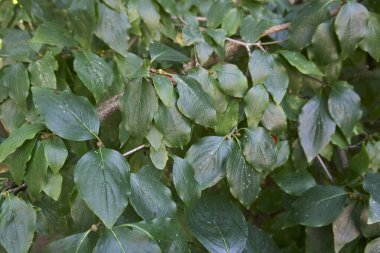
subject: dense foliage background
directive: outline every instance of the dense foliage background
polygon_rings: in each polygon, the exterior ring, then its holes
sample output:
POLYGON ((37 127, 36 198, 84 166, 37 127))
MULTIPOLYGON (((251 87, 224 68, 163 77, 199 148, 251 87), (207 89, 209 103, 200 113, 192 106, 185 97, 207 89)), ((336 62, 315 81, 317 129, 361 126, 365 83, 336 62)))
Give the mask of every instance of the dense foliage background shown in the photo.
POLYGON ((228 1, 194 0, 0 0, 0 207, 0 252, 96 252, 151 253, 214 252, 243 253, 302 252, 319 253, 380 252, 380 139, 380 14, 380 0, 327 0, 234 0, 228 1))

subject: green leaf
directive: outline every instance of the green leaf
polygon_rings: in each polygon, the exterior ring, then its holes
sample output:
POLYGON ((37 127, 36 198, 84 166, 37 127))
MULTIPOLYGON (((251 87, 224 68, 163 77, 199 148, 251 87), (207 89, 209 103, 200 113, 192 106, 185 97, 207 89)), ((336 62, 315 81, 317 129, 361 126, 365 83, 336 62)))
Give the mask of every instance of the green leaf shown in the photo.
POLYGON ((219 82, 219 86, 224 93, 231 96, 238 97, 243 97, 247 90, 248 90, 248 86, 247 79, 245 76, 236 65, 230 64, 222 64, 212 67, 216 71, 219 82))
POLYGON ((195 175, 194 170, 190 163, 183 159, 173 155, 174 164, 173 165, 173 181, 177 192, 179 196, 184 202, 185 204, 189 206, 196 202, 200 198, 201 194, 201 189, 199 183, 195 179, 195 175))
POLYGON ((296 169, 290 166, 286 166, 275 171, 274 175, 272 176, 277 185, 285 192, 290 195, 300 196, 304 192, 313 187, 317 185, 313 177, 307 170, 303 169, 296 169))
POLYGON ((131 173, 131 193, 130 200, 132 205, 139 216, 146 220, 152 219, 158 217, 170 217, 176 214, 176 205, 172 198, 170 190, 162 183, 152 175, 148 175, 141 173, 131 173))
POLYGON ((378 193, 380 189, 380 175, 378 174, 376 174, 370 173, 365 176, 363 183, 363 189, 370 193, 369 207, 369 211, 368 224, 373 224, 379 222, 380 222, 380 197, 378 193))
POLYGON ((332 89, 329 96, 328 103, 328 108, 331 116, 339 127, 348 140, 350 140, 353 133, 353 129, 356 124, 360 119, 362 114, 360 107, 360 98, 353 89, 354 88, 345 82, 341 81, 335 84, 332 89))
POLYGON ((380 46, 379 48, 380 42, 380 15, 376 14, 377 13, 370 12, 368 22, 366 34, 364 38, 360 43, 360 47, 365 51, 369 53, 376 61, 380 61, 380 46))
POLYGON ((377 238, 372 240, 366 245, 364 253, 374 253, 379 252, 380 248, 380 238, 377 238))
POLYGON ((180 77, 176 75, 173 75, 174 80, 177 82, 177 89, 179 94, 179 98, 177 101, 177 106, 180 112, 197 123, 203 126, 208 127, 215 125, 216 121, 216 113, 210 96, 203 90, 201 85, 198 81, 193 78, 187 77, 180 77))
POLYGON ((203 39, 202 32, 198 29, 200 28, 196 27, 187 24, 187 25, 184 26, 182 30, 182 36, 184 44, 187 46, 193 45, 193 44, 201 42, 203 39))
POLYGON ((269 20, 263 19, 263 20, 255 18, 250 15, 246 17, 245 17, 241 24, 240 33, 242 37, 243 40, 250 43, 254 43, 260 38, 262 33, 268 28, 271 26, 271 22, 267 21, 269 20))
POLYGON ((58 240, 54 241, 47 245, 47 246, 44 250, 45 253, 58 253, 56 252, 65 253, 89 253, 90 251, 90 244, 89 240, 88 235, 91 231, 92 230, 88 230, 87 232, 75 234, 58 240))
POLYGON ((248 227, 248 235, 246 247, 242 253, 259 253, 263 252, 268 253, 276 253, 280 252, 280 251, 276 244, 269 234, 254 226, 249 224, 248 227))
POLYGON ((305 226, 315 227, 319 227, 327 225, 332 223, 341 213, 345 204, 347 197, 347 193, 341 188, 334 186, 326 186, 318 185, 308 190, 301 195, 297 200, 293 202, 292 207, 293 215, 293 219, 298 223, 305 226))
POLYGON ((36 198, 37 198, 46 185, 48 178, 47 171, 48 173, 48 164, 45 157, 44 150, 44 146, 42 142, 37 142, 33 155, 33 157, 30 162, 25 176, 25 180, 28 186, 27 190, 28 190, 29 194, 36 198))
POLYGON ((22 63, 17 63, 15 64, 11 64, 10 66, 2 68, 0 72, 0 85, 7 87, 9 97, 19 106, 24 110, 26 109, 26 98, 28 97, 30 84, 28 74, 26 69, 22 63))
POLYGON ((252 54, 249 57, 248 68, 249 66, 249 72, 250 72, 253 85, 259 84, 262 83, 268 79, 272 72, 274 61, 272 55, 266 52, 262 52, 261 50, 254 50, 252 54))
POLYGON ((247 93, 244 99, 245 107, 244 105, 244 110, 247 118, 247 122, 249 127, 253 127, 257 126, 261 119, 265 111, 269 104, 269 95, 263 85, 259 84, 251 88, 247 93))
MULTIPOLYGON (((277 147, 278 151, 276 163, 275 168, 277 168, 285 164, 288 160, 290 155, 290 151, 289 142, 286 140, 282 141, 280 141, 277 143, 277 147)), ((274 138, 279 138, 276 136, 272 136, 272 140, 274 138)))
POLYGON ((264 81, 264 85, 269 93, 271 94, 276 104, 280 104, 287 91, 289 80, 288 74, 286 70, 279 62, 275 61, 274 60, 272 71, 268 78, 264 81))
POLYGON ((176 99, 172 82, 171 81, 168 77, 161 75, 154 75, 150 78, 152 78, 155 89, 157 93, 157 94, 164 105, 169 107, 174 106, 175 106, 175 99, 176 99))
POLYGON ((11 132, 10 136, 6 139, 0 144, 0 162, 4 161, 9 155, 16 151, 16 149, 22 145, 26 140, 33 139, 38 132, 44 129, 44 126, 40 124, 29 124, 25 123, 22 125, 17 129, 11 132))
POLYGON ((261 127, 254 127, 256 128, 246 129, 245 132, 245 136, 243 142, 243 153, 245 158, 251 166, 255 169, 265 174, 269 172, 273 169, 276 164, 277 160, 277 149, 275 144, 271 136, 268 131, 261 127))
POLYGON ((333 234, 331 226, 325 226, 323 227, 306 227, 305 230, 306 237, 305 240, 305 252, 312 253, 318 253, 322 252, 327 253, 335 253, 334 248, 334 241, 333 234))
POLYGON ((203 40, 202 41, 198 43, 195 45, 196 55, 201 65, 204 65, 208 60, 212 54, 214 50, 214 49, 210 44, 203 40))
POLYGON ((191 231, 207 250, 211 252, 226 252, 235 253, 242 252, 246 244, 248 233, 248 228, 243 215, 237 207, 227 200, 221 197, 212 195, 203 195, 199 202, 192 208, 186 210, 186 221, 191 231))
POLYGON ((30 81, 33 86, 44 87, 49 88, 56 89, 57 87, 56 79, 54 71, 58 69, 58 65, 54 58, 49 55, 47 55, 41 59, 31 63, 28 68, 28 70, 30 74, 30 81))
POLYGON ((155 41, 150 44, 149 53, 150 51, 151 62, 156 61, 162 61, 181 62, 188 61, 189 59, 187 56, 163 44, 156 41, 155 41))
POLYGON ((353 216, 353 212, 355 208, 355 204, 351 204, 347 206, 346 206, 340 216, 333 222, 334 244, 335 252, 340 252, 341 249, 347 244, 354 240, 358 237, 360 236, 360 232, 355 220, 353 216))
POLYGON ((287 127, 286 115, 281 106, 277 105, 273 103, 269 103, 269 104, 264 113, 262 119, 262 123, 265 128, 272 132, 277 133, 275 134, 280 134, 285 132, 287 127))
POLYGON ((369 17, 369 13, 367 9, 361 4, 351 0, 349 0, 340 10, 335 20, 335 30, 340 42, 341 52, 343 58, 347 57, 351 53, 355 50, 361 40, 365 37, 367 30, 367 24, 369 17))
POLYGON ((299 71, 304 74, 309 75, 318 75, 322 76, 324 75, 320 70, 315 64, 314 62, 310 61, 304 56, 299 52, 293 51, 283 50, 279 50, 278 53, 279 53, 287 60, 289 64, 293 66, 299 71))
POLYGON ((126 57, 128 53, 128 41, 129 39, 128 30, 131 26, 127 15, 124 8, 120 8, 119 11, 112 10, 105 5, 99 2, 98 9, 98 18, 95 33, 97 37, 104 41, 107 45, 118 53, 126 57))
POLYGON ((119 226, 111 229, 103 231, 93 251, 95 253, 102 253, 106 252, 119 253, 144 253, 148 252, 155 253, 161 253, 159 246, 148 236, 144 232, 137 230, 132 230, 126 227, 119 226))
POLYGON ((0 241, 1 245, 5 248, 8 253, 26 253, 31 245, 33 238, 36 221, 36 212, 30 205, 26 203, 22 200, 8 193, 6 198, 2 204, 1 208, 0 223, 0 241))
POLYGON ((163 141, 163 134, 154 126, 156 125, 152 125, 152 126, 146 137, 146 138, 149 142, 151 146, 152 146, 154 150, 159 150, 163 141))
POLYGON ((166 146, 174 148, 177 147, 181 147, 181 148, 189 142, 191 137, 191 128, 190 124, 186 118, 179 112, 176 106, 171 107, 167 107, 161 104, 160 103, 158 111, 154 117, 157 128, 163 135, 163 140, 166 146))
POLYGON ((139 12, 144 22, 153 34, 156 32, 159 24, 160 16, 159 12, 158 12, 153 3, 152 0, 141 0, 137 2, 139 10, 139 12))
POLYGON ((225 135, 231 132, 232 129, 238 124, 239 116, 239 111, 240 105, 238 100, 230 100, 227 107, 225 111, 221 112, 217 112, 217 122, 215 126, 213 127, 215 131, 216 134, 225 135))
POLYGON ((91 92, 95 98, 98 103, 101 100, 106 90, 111 87, 114 77, 112 69, 103 59, 95 54, 88 51, 79 51, 75 53, 74 66, 74 70, 78 75, 80 79, 91 92))
POLYGON ((158 109, 158 100, 154 88, 147 80, 143 79, 137 79, 133 81, 128 83, 124 94, 120 101, 120 108, 122 115, 125 120, 125 128, 130 135, 136 136, 140 136, 144 137, 148 134, 153 118, 156 113, 158 109))
POLYGON ((74 38, 78 41, 81 46, 87 49, 89 49, 91 45, 92 38, 95 28, 95 19, 96 15, 95 10, 95 3, 91 0, 73 0, 70 5, 68 9, 68 18, 70 26, 74 34, 74 38))
POLYGON ((44 192, 50 197, 54 200, 57 201, 59 198, 61 193, 63 178, 59 173, 56 174, 49 172, 47 182, 43 189, 44 192))
POLYGON ((214 28, 215 28, 221 25, 223 20, 221 17, 224 16, 224 15, 228 9, 229 5, 228 1, 226 1, 222 0, 224 1, 219 1, 213 2, 213 3, 210 7, 207 14, 207 27, 214 28))
POLYGON ((58 173, 64 164, 66 160, 68 155, 68 151, 63 141, 59 137, 53 136, 52 138, 48 139, 45 143, 45 156, 49 166, 54 173, 58 173))
POLYGON ((59 136, 65 139, 77 141, 94 139, 98 133, 100 122, 96 111, 87 98, 73 95, 70 91, 65 91, 58 93, 53 90, 45 88, 33 87, 32 90, 34 103, 38 111, 42 114, 45 119, 47 128, 59 136))
POLYGON ((145 232, 156 240, 161 248, 162 252, 169 253, 188 253, 189 251, 185 237, 184 232, 177 220, 165 217, 165 218, 161 217, 146 221, 145 220, 134 224, 129 224, 131 227, 140 229, 145 232))
POLYGON ((24 177, 27 162, 30 160, 35 143, 35 140, 31 140, 31 141, 24 142, 26 143, 20 147, 11 155, 4 161, 4 163, 9 165, 10 169, 10 172, 13 180, 17 185, 21 185, 24 177))
POLYGON ((308 162, 311 162, 323 149, 329 142, 333 133, 335 132, 335 123, 330 117, 327 110, 326 106, 326 99, 320 98, 316 96, 309 100, 304 106, 299 116, 299 123, 298 132, 301 144, 306 155, 308 162))
POLYGON ((287 117, 287 119, 294 121, 297 121, 298 119, 299 114, 302 108, 306 102, 305 99, 302 98, 294 94, 291 94, 287 93, 281 103, 281 105, 287 117))
POLYGON ((370 163, 369 157, 365 147, 362 147, 361 151, 355 155, 350 157, 349 158, 349 179, 355 179, 363 174, 368 170, 370 163))
POLYGON ((248 209, 256 199, 261 189, 260 184, 263 179, 262 174, 258 173, 254 168, 249 165, 245 159, 239 145, 234 145, 231 154, 228 159, 226 167, 227 175, 226 174, 227 179, 230 189, 232 195, 236 198, 248 209))
POLYGON ((166 150, 166 149, 165 145, 161 145, 161 147, 157 150, 156 150, 151 146, 149 154, 150 157, 152 162, 156 168, 160 170, 164 170, 167 162, 168 160, 168 153, 166 150))
POLYGON ((312 44, 311 49, 313 56, 314 60, 318 63, 325 65, 335 61, 339 60, 339 47, 337 39, 335 34, 333 24, 331 20, 326 22, 322 23, 317 27, 315 32, 312 38, 312 44))
POLYGON ((196 181, 200 184, 202 190, 210 187, 214 185, 218 182, 225 176, 226 172, 226 163, 231 151, 231 145, 232 141, 226 140, 222 137, 216 136, 208 136, 201 139, 197 143, 193 144, 187 152, 185 158, 191 165, 195 172, 195 177, 196 181))
POLYGON ((228 36, 235 34, 237 31, 243 18, 243 14, 240 9, 236 8, 232 8, 228 10, 228 11, 224 16, 222 22, 222 27, 226 32, 228 36))
POLYGON ((53 45, 51 46, 71 47, 75 45, 76 44, 69 32, 64 26, 55 22, 45 22, 40 25, 37 28, 32 39, 30 41, 31 43, 44 44, 53 45))
POLYGON ((102 148, 96 151, 91 151, 85 154, 78 162, 74 171, 74 180, 77 187, 79 196, 85 201, 87 205, 103 222, 107 228, 111 228, 124 210, 128 203, 128 196, 130 192, 129 171, 129 166, 123 157, 119 152, 109 149, 102 148))

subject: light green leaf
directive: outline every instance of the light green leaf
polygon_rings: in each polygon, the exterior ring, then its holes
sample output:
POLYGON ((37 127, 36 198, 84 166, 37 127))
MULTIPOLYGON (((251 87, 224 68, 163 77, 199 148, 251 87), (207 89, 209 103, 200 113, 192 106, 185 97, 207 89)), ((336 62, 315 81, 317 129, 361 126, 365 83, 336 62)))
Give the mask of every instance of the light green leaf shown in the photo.
POLYGON ((61 193, 63 177, 58 173, 55 174, 50 172, 48 174, 47 184, 44 186, 43 191, 50 197, 54 200, 57 201, 59 198, 61 193))
POLYGON ((98 103, 101 100, 105 91, 111 87, 114 79, 112 68, 100 57, 95 54, 88 51, 79 51, 75 53, 74 66, 74 70, 78 75, 80 79, 91 92, 95 98, 98 103))
POLYGON ((335 186, 323 185, 325 186, 319 185, 308 190, 302 194, 299 198, 294 201, 292 205, 293 217, 294 221, 302 225, 306 226, 315 227, 319 227, 327 225, 332 223, 341 213, 345 204, 347 197, 347 193, 341 188, 335 186))
POLYGON ((25 123, 22 125, 17 129, 11 132, 10 136, 3 141, 0 145, 0 162, 4 161, 9 155, 16 151, 17 148, 19 147, 27 140, 34 138, 36 134, 40 131, 44 129, 44 126, 40 124, 29 124, 25 123))
POLYGON ((323 23, 322 23, 317 27, 315 32, 312 38, 312 43, 311 50, 314 60, 318 63, 325 65, 335 61, 339 60, 339 48, 338 41, 334 32, 334 29, 332 21, 328 21, 323 23))
POLYGON ((36 212, 30 205, 26 203, 22 200, 8 193, 1 207, 0 224, 0 241, 1 245, 5 248, 8 253, 24 253, 28 252, 28 250, 32 243, 35 228, 36 220, 36 212))
POLYGON ((231 96, 238 97, 243 97, 247 90, 248 90, 248 86, 247 79, 245 76, 236 65, 230 64, 222 64, 212 67, 216 71, 219 82, 219 86, 224 93, 231 96))
POLYGON ((19 106, 24 110, 26 109, 26 99, 29 93, 29 88, 30 86, 28 74, 26 69, 22 63, 16 63, 6 67, 2 68, 0 72, 0 85, 7 87, 9 97, 19 106))
POLYGON ((171 81, 168 77, 161 75, 154 75, 150 78, 152 78, 155 89, 157 93, 157 94, 164 105, 169 107, 174 106, 175 106, 175 95, 173 85, 171 81))
POLYGON ((156 41, 155 41, 150 44, 149 53, 150 51, 151 62, 156 61, 162 61, 181 62, 188 61, 189 59, 187 56, 163 44, 156 41))
POLYGON ((68 151, 63 141, 59 137, 53 136, 52 138, 48 139, 45 143, 45 156, 49 166, 54 173, 58 173, 64 164, 66 160, 68 155, 68 151))
POLYGON ((138 56, 132 53, 128 53, 126 57, 124 57, 120 55, 115 55, 114 59, 116 63, 121 76, 127 81, 130 79, 140 78, 149 75, 148 71, 144 65, 144 61, 138 56))
POLYGON ((328 104, 328 108, 331 116, 339 127, 348 140, 350 140, 353 134, 353 130, 356 123, 360 120, 362 113, 360 106, 360 98, 359 96, 348 83, 341 81, 335 84, 331 90, 329 95, 328 104))
POLYGON ((208 136, 201 139, 197 143, 193 144, 187 152, 185 158, 191 165, 195 172, 195 177, 196 181, 200 184, 202 190, 210 187, 214 185, 218 182, 225 176, 226 172, 226 163, 231 151, 231 145, 232 141, 226 140, 222 137, 216 136, 208 136))
POLYGON ((132 188, 130 199, 132 205, 139 216, 146 220, 152 219, 158 217, 171 217, 175 215, 176 211, 176 205, 172 198, 170 190, 162 183, 152 175, 147 175, 141 172, 139 173, 131 173, 131 190, 132 188))
POLYGON ((214 49, 210 44, 203 40, 202 41, 198 43, 195 45, 196 55, 201 65, 204 65, 208 60, 212 54, 214 50, 214 49))
POLYGON ((96 15, 95 10, 95 2, 91 0, 73 0, 70 5, 68 9, 68 18, 70 27, 74 34, 74 38, 78 41, 80 45, 87 49, 89 49, 91 45, 92 38, 95 28, 95 19, 96 15))
POLYGON ((163 141, 163 137, 164 137, 162 133, 154 126, 156 125, 152 125, 152 126, 147 135, 146 138, 149 142, 152 147, 156 150, 159 150, 163 141))
POLYGON ((44 150, 44 146, 42 142, 37 142, 35 149, 33 153, 33 157, 30 162, 25 176, 25 180, 28 186, 27 190, 28 190, 29 194, 35 198, 39 197, 39 195, 44 188, 47 182, 48 178, 48 165, 45 157, 44 150))
POLYGON ((163 139, 165 144, 169 147, 181 147, 181 148, 189 142, 191 137, 191 127, 189 122, 178 110, 176 106, 171 107, 167 107, 161 104, 160 103, 158 111, 154 117, 157 128, 163 135, 163 139))
POLYGON ((308 162, 311 162, 325 147, 329 142, 333 133, 335 132, 335 123, 330 117, 327 110, 326 106, 326 99, 317 97, 312 97, 304 106, 299 116, 299 122, 298 133, 300 140, 302 146, 307 158, 308 162))
POLYGON ((190 163, 183 159, 173 155, 174 164, 173 165, 173 181, 177 192, 179 196, 184 202, 185 204, 189 206, 196 202, 200 198, 201 194, 201 189, 199 183, 195 179, 195 175, 194 170, 190 163))
POLYGON ((340 42, 341 53, 343 58, 347 57, 351 53, 355 50, 361 40, 365 37, 367 30, 367 25, 369 17, 369 13, 365 6, 355 1, 349 0, 340 10, 335 20, 335 30, 340 42))
POLYGON ((235 253, 242 252, 246 244, 248 233, 248 228, 243 215, 237 207, 227 200, 221 197, 212 195, 203 195, 199 202, 194 207, 186 210, 186 221, 191 231, 206 249, 211 252, 224 252, 235 253))
POLYGON ((369 211, 368 224, 373 224, 379 222, 380 222, 380 197, 378 193, 380 189, 380 175, 378 174, 376 174, 370 173, 365 176, 363 183, 363 189, 370 193, 369 207, 369 211))
POLYGON ((117 11, 110 9, 105 5, 99 2, 98 9, 98 18, 95 33, 100 39, 104 41, 107 45, 118 53, 126 57, 128 53, 128 41, 129 39, 128 30, 131 26, 128 17, 124 8, 121 8, 117 11))
POLYGON ((257 126, 261 119, 265 111, 269 104, 269 95, 263 85, 260 84, 253 87, 249 90, 244 98, 244 110, 247 118, 247 122, 249 127, 253 127, 257 126))
POLYGON ((166 150, 166 149, 165 145, 161 145, 161 147, 157 150, 155 150, 151 145, 149 155, 152 162, 156 168, 160 170, 164 170, 167 162, 168 160, 168 153, 166 150))
POLYGON ((215 126, 213 127, 215 131, 216 134, 225 135, 231 132, 232 129, 238 124, 239 116, 239 111, 240 105, 238 100, 230 100, 228 104, 228 106, 225 111, 221 112, 217 112, 217 122, 215 126))
POLYGON ((248 209, 249 209, 251 205, 256 199, 258 195, 261 190, 260 184, 263 179, 263 175, 259 173, 252 167, 248 164, 243 155, 241 149, 239 145, 235 144, 229 157, 227 162, 226 169, 227 173, 226 177, 230 188, 231 194, 236 198, 248 209))
POLYGON ((70 31, 66 30, 64 26, 55 22, 44 22, 38 26, 35 32, 33 37, 30 41, 31 43, 46 44, 55 46, 68 47, 74 46, 76 44, 69 32, 70 31))
POLYGON ((28 68, 28 70, 30 74, 30 81, 33 86, 44 87, 55 89, 57 88, 56 79, 54 71, 58 69, 58 65, 56 61, 52 56, 48 55, 46 55, 41 59, 31 63, 28 68))
POLYGON ((249 66, 249 72, 250 72, 253 85, 259 84, 262 83, 268 79, 268 78, 272 73, 273 66, 274 62, 272 55, 266 52, 262 52, 261 50, 254 50, 252 54, 249 57, 248 68, 249 66))
POLYGON ((318 75, 322 76, 324 75, 320 70, 315 64, 314 62, 310 61, 304 56, 299 52, 293 51, 283 50, 279 50, 278 53, 279 53, 287 60, 289 64, 293 66, 299 71, 304 74, 309 75, 318 75))
POLYGON ((259 39, 261 35, 265 30, 271 26, 271 22, 267 21, 269 20, 263 19, 263 20, 255 18, 250 15, 246 16, 242 22, 240 30, 240 34, 241 34, 243 40, 250 43, 254 43, 259 39))
POLYGON ((74 171, 74 180, 77 187, 79 196, 85 201, 87 205, 103 222, 107 228, 111 228, 124 210, 128 203, 128 196, 130 192, 129 170, 129 166, 123 157, 119 152, 109 149, 102 148, 95 151, 91 151, 85 154, 78 162, 74 171))
POLYGON ((364 38, 360 43, 360 47, 365 51, 369 53, 376 61, 380 61, 380 15, 376 14, 377 13, 370 12, 368 22, 366 34, 364 38))
POLYGON ((42 114, 45 119, 47 128, 59 136, 65 139, 77 141, 94 139, 98 133, 100 124, 97 112, 88 100, 87 98, 73 95, 70 91, 64 91, 59 93, 53 90, 46 88, 33 87, 32 90, 34 103, 38 111, 42 114))
POLYGON ((91 231, 92 230, 85 231, 87 232, 72 235, 52 242, 49 244, 47 246, 44 250, 45 253, 58 253, 56 252, 63 253, 89 253, 90 251, 90 244, 89 240, 88 235, 91 231))
POLYGON ((147 235, 143 232, 137 229, 133 230, 126 227, 119 226, 111 229, 103 231, 93 251, 95 253, 103 253, 107 252, 118 253, 161 253, 159 246, 147 235))
POLYGON ((243 14, 241 10, 237 8, 232 8, 228 10, 228 11, 224 16, 222 22, 222 27, 226 32, 228 36, 235 34, 237 31, 243 18, 243 14))
POLYGON ((260 229, 254 226, 249 224, 248 227, 248 235, 246 247, 242 253, 263 253, 261 252, 270 253, 279 253, 280 251, 276 244, 270 235, 266 233, 260 229))
POLYGON ((221 17, 224 17, 224 15, 229 8, 229 3, 230 2, 222 0, 224 1, 215 1, 210 7, 207 14, 207 27, 214 28, 216 28, 221 25, 223 20, 221 17))
POLYGON ((215 125, 216 121, 216 112, 213 106, 212 100, 210 96, 203 90, 201 85, 198 81, 193 78, 187 77, 180 77, 176 75, 173 75, 174 79, 177 83, 177 89, 179 94, 179 98, 177 101, 177 106, 180 112, 197 123, 203 126, 208 127, 215 125))
MULTIPOLYGON (((277 140, 276 139, 277 147, 278 151, 276 164, 275 167, 277 168, 285 164, 288 160, 290 155, 290 151, 289 142, 286 140, 277 142, 277 140)), ((272 136, 272 140, 273 138, 275 136, 272 136)), ((274 138, 278 138, 277 136, 274 138)))
POLYGON ((268 78, 264 81, 264 85, 269 93, 271 94, 276 104, 280 104, 282 100, 286 93, 288 87, 289 81, 289 79, 287 71, 279 62, 275 61, 274 60, 272 71, 268 78))
POLYGON ((247 162, 257 170, 266 174, 272 170, 276 164, 277 160, 277 149, 275 144, 271 136, 268 131, 261 127, 254 127, 256 128, 246 129, 245 132, 245 136, 243 140, 243 153, 247 162))
POLYGON ((277 133, 275 134, 280 134, 285 132, 287 127, 286 115, 281 106, 277 105, 273 103, 269 103, 269 104, 264 113, 262 119, 262 123, 265 128, 272 132, 277 133))
POLYGON ((378 238, 371 240, 366 246, 364 252, 365 253, 376 253, 380 251, 380 238, 378 238))
POLYGON ((157 30, 159 23, 160 19, 160 15, 153 3, 152 0, 141 0, 137 2, 139 10, 141 17, 152 33, 155 34, 157 30))
POLYGON ((128 83, 124 94, 120 101, 120 108, 122 115, 125 120, 125 128, 130 135, 136 136, 140 136, 144 137, 148 134, 153 118, 156 113, 158 109, 158 100, 154 88, 147 80, 143 79, 137 79, 128 83))
POLYGON ((196 27, 187 24, 187 25, 184 26, 182 30, 182 36, 184 44, 188 46, 201 42, 203 39, 202 32, 198 29, 200 28, 196 27))
POLYGON ((272 176, 277 185, 285 192, 290 195, 299 196, 306 191, 313 187, 317 185, 313 177, 307 170, 303 169, 296 169, 290 166, 285 166, 285 167, 275 171, 275 172, 272 176))

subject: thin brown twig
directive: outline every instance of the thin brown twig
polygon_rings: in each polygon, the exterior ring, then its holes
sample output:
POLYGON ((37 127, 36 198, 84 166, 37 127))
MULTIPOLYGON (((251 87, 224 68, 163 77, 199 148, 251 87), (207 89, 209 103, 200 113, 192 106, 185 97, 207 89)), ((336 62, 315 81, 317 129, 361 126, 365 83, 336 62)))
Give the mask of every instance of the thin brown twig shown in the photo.
POLYGON ((124 158, 125 157, 138 151, 146 147, 145 146, 144 144, 142 145, 141 145, 131 150, 130 150, 123 154, 124 158))

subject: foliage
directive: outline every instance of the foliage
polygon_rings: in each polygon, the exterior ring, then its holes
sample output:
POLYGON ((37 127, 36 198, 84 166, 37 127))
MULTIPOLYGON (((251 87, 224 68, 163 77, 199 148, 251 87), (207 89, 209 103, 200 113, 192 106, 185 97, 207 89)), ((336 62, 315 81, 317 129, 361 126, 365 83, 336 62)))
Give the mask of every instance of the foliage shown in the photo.
POLYGON ((154 252, 174 253, 191 252, 241 253, 264 252, 341 252, 379 252, 380 244, 380 89, 380 1, 368 0, 127 0, 0 0, 0 252, 20 253, 29 252, 121 252, 125 253, 154 252))

